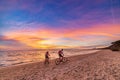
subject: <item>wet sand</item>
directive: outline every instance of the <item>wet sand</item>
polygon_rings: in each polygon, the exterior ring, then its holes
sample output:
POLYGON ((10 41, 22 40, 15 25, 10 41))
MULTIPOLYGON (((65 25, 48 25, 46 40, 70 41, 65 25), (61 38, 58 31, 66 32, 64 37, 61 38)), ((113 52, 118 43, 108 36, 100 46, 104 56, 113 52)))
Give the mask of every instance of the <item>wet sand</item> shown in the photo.
POLYGON ((10 67, 0 68, 0 80, 120 80, 120 52, 113 52, 109 50, 102 50, 94 53, 82 55, 70 57, 67 58, 71 61, 69 61, 65 63, 63 63, 59 65, 55 65, 55 60, 51 60, 51 64, 49 65, 44 65, 43 62, 30 63, 28 64, 14 66, 10 67))

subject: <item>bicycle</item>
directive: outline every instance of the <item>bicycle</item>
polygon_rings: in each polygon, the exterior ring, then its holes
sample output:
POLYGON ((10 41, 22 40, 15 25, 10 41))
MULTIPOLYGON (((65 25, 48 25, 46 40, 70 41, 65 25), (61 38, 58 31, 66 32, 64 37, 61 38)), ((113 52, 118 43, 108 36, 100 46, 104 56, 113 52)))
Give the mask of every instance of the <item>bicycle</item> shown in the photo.
POLYGON ((61 63, 66 63, 64 62, 70 61, 65 57, 63 57, 60 61, 60 58, 58 58, 55 60, 55 64, 58 65, 61 63))

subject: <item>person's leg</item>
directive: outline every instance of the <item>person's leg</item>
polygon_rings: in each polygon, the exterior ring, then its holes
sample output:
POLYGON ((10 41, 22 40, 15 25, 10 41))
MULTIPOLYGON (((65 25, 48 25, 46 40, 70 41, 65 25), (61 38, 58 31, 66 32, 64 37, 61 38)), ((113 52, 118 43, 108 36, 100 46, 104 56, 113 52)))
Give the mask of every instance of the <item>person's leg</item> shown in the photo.
POLYGON ((45 61, 44 64, 46 64, 47 59, 45 57, 45 61))
POLYGON ((45 60, 45 64, 49 64, 49 58, 46 58, 45 60))
POLYGON ((47 61, 49 65, 49 58, 47 58, 47 61))
POLYGON ((62 55, 60 53, 60 61, 62 61, 62 55))
POLYGON ((59 54, 59 59, 61 62, 61 56, 59 54))
POLYGON ((62 55, 62 59, 63 61, 63 57, 62 55))

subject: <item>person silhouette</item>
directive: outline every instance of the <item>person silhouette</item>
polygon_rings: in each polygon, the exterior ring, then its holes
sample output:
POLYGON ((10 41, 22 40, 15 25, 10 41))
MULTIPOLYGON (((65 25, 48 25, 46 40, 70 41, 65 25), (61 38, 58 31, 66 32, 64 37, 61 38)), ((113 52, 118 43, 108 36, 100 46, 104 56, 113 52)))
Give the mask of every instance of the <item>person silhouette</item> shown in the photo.
POLYGON ((50 55, 48 51, 45 53, 45 64, 49 64, 50 62, 49 61, 49 57, 50 55))
POLYGON ((58 51, 58 55, 60 60, 62 61, 63 57, 64 57, 63 50, 64 49, 62 49, 58 51))

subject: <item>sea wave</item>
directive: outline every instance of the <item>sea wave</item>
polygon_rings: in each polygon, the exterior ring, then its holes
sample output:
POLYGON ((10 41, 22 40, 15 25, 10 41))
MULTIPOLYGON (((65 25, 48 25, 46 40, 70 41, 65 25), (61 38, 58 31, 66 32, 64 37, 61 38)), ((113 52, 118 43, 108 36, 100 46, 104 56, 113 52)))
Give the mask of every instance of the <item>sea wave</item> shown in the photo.
MULTIPOLYGON (((36 50, 38 51, 32 50, 34 51, 30 50, 31 51, 28 50, 24 51, 26 50, 22 51, 23 50, 19 51, 5 51, 7 52, 3 51, 5 52, 0 52, 0 66, 7 66, 16 65, 20 64, 33 62, 42 61, 44 60, 44 55, 46 51, 47 50, 36 50)), ((87 50, 73 49, 67 49, 63 51, 65 52, 64 53, 66 57, 77 55, 86 54, 92 53, 97 51, 99 50, 87 50)), ((57 55, 58 49, 54 50, 56 49, 52 50, 49 50, 51 56, 49 57, 52 59, 58 58, 58 53, 57 55)))

